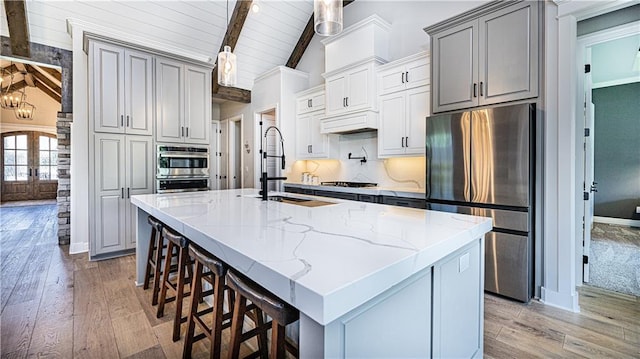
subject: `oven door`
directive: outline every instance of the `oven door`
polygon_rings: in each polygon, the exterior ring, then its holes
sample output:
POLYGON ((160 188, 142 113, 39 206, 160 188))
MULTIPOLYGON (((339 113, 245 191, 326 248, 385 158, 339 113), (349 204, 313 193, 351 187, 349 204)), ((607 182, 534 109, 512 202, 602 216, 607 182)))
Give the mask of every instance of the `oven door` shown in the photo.
POLYGON ((172 152, 159 152, 157 162, 157 177, 160 178, 183 177, 209 177, 209 168, 208 153, 172 152))
POLYGON ((156 185, 156 189, 157 193, 191 192, 194 191, 205 191, 209 189, 209 183, 208 178, 186 178, 184 179, 158 179, 156 185))

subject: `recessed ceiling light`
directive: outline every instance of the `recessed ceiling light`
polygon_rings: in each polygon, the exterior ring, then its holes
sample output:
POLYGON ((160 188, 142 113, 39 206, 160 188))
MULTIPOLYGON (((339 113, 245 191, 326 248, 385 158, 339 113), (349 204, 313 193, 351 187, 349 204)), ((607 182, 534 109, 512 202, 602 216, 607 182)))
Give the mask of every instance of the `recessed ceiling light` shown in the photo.
POLYGON ((254 2, 251 7, 252 12, 254 13, 258 13, 260 10, 260 5, 256 2, 254 2))

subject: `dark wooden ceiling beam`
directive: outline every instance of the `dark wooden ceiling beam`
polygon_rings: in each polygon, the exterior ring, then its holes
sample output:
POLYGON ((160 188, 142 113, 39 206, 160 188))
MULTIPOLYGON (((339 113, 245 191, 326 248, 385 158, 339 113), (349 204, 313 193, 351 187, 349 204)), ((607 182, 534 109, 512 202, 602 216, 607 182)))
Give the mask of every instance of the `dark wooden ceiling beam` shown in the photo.
POLYGON ((32 73, 33 76, 41 83, 45 85, 59 95, 63 92, 61 92, 61 87, 37 70, 34 66, 28 65, 26 65, 27 69, 28 72, 32 73))
MULTIPOLYGON (((14 83, 11 86, 11 92, 20 90, 29 85, 24 81, 26 80, 21 80, 21 81, 14 83)), ((7 89, 8 86, 6 86, 1 88, 1 90, 3 94, 7 89)))
MULTIPOLYGON (((287 67, 295 69, 311 41, 315 33, 314 28, 314 14, 312 14, 300 37, 289 58, 286 64, 287 67)), ((345 7, 351 3, 356 0, 343 0, 343 7, 345 7)))
POLYGON ((62 76, 61 72, 55 69, 43 66, 37 66, 37 69, 41 70, 47 73, 56 79, 56 80, 61 82, 62 80, 62 76))
MULTIPOLYGON (((232 51, 234 50, 240 35, 242 29, 252 4, 252 0, 238 0, 235 6, 232 14, 222 43, 219 52, 223 51, 225 46, 230 46, 232 51)), ((217 81, 218 74, 217 71, 217 53, 216 56, 216 66, 213 71, 212 78, 212 97, 247 103, 251 103, 251 91, 233 87, 228 87, 220 86, 217 81)))
POLYGON ((59 103, 61 103, 61 96, 53 91, 37 78, 36 79, 36 88, 37 88, 59 103))
POLYGON ((12 64, 3 68, 2 69, 2 74, 13 74, 18 73, 20 72, 16 65, 14 64, 12 64))
POLYGON ((31 57, 30 46, 29 33, 25 1, 23 0, 4 0, 4 3, 10 39, 11 49, 13 55, 21 57, 29 58, 31 57))

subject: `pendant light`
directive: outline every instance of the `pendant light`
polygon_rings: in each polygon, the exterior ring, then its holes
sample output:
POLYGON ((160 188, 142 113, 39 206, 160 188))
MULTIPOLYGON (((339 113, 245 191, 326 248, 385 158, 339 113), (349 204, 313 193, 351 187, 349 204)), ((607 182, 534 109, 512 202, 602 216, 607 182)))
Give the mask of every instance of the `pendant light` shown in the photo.
POLYGON ((315 33, 321 36, 330 36, 338 34, 343 30, 343 4, 342 0, 314 0, 314 29, 315 33))
MULTIPOLYGON (((236 55, 231 52, 231 46, 225 45, 222 52, 218 53, 218 59, 217 63, 218 69, 218 84, 222 86, 235 86, 237 82, 237 66, 236 55)), ((228 0, 227 1, 227 31, 229 26, 228 11, 228 0)))
POLYGON ((21 119, 32 120, 35 112, 36 107, 32 104, 26 101, 26 95, 25 88, 22 89, 21 98, 22 100, 15 110, 14 110, 16 118, 21 119))

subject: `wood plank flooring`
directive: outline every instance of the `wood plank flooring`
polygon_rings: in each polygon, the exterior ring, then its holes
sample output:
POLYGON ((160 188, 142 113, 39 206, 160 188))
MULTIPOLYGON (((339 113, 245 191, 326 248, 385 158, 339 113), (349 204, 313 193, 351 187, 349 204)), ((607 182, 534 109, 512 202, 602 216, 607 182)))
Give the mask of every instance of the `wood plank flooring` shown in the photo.
MULTIPOLYGON (((98 262, 89 262, 86 255, 68 255, 68 246, 58 246, 56 235, 57 222, 55 205, 0 208, 1 309, 0 322, 0 349, 2 358, 50 357, 59 358, 181 358, 182 341, 174 343, 170 338, 174 304, 168 304, 165 317, 157 319, 151 303, 151 291, 134 286, 135 256, 130 256, 98 262)), ((580 292, 581 313, 571 313, 533 301, 527 305, 510 301, 490 295, 485 295, 485 358, 640 358, 640 298, 590 287, 581 287, 580 292)), ((208 357, 207 340, 195 344, 194 358, 208 357)), ((229 340, 227 330, 223 343, 229 340)))

